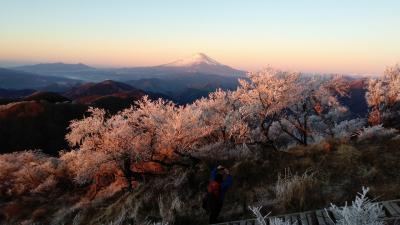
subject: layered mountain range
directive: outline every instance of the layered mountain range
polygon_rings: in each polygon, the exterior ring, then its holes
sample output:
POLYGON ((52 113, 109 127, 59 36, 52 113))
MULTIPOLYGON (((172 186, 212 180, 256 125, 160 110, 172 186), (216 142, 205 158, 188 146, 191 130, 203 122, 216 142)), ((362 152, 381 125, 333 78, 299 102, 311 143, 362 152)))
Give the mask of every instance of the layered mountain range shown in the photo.
MULTIPOLYGON (((116 68, 110 69, 94 68, 81 63, 77 64, 53 63, 46 63, 9 68, 0 70, 0 88, 7 89, 9 93, 13 90, 30 89, 42 91, 51 91, 60 93, 69 92, 71 88, 76 88, 83 84, 111 80, 128 84, 136 88, 147 92, 158 93, 169 97, 170 99, 182 104, 190 102, 200 97, 207 96, 209 92, 213 91, 218 88, 229 89, 235 89, 238 83, 237 79, 245 76, 246 72, 238 70, 218 62, 203 53, 197 53, 192 56, 162 65, 146 67, 116 68)), ((12 92, 7 95, 13 95, 12 92)))
POLYGON ((135 80, 145 78, 165 78, 178 75, 178 76, 196 74, 209 74, 227 77, 241 77, 245 76, 245 71, 238 70, 222 64, 202 53, 197 53, 192 56, 169 63, 157 66, 143 67, 114 68, 104 69, 91 67, 81 63, 76 64, 54 63, 45 63, 33 65, 29 65, 10 68, 11 70, 21 71, 33 74, 85 81, 92 81, 113 80, 120 81, 135 80))

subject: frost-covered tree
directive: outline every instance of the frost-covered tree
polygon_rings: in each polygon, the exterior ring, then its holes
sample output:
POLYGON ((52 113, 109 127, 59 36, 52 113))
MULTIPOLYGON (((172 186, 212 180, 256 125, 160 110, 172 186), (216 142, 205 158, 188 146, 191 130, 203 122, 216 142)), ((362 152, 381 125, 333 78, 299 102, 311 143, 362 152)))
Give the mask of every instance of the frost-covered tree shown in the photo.
POLYGON ((383 76, 379 78, 375 79, 370 79, 368 83, 366 98, 369 108, 370 106, 369 122, 373 125, 377 125, 391 119, 395 117, 399 114, 400 110, 400 66, 397 65, 392 67, 388 67, 385 71, 383 76))
POLYGON ((64 153, 61 158, 69 161, 71 165, 76 165, 70 168, 75 172, 78 181, 84 182, 90 182, 100 165, 106 163, 111 163, 117 168, 123 171, 125 175, 128 179, 132 177, 132 167, 134 163, 155 162, 165 165, 170 165, 176 163, 183 157, 191 157, 189 153, 205 142, 205 137, 209 135, 213 128, 213 123, 209 124, 201 118, 203 113, 197 105, 178 106, 173 103, 162 100, 152 101, 145 96, 137 105, 108 118, 107 117, 104 110, 91 108, 89 111, 91 115, 81 120, 72 121, 70 127, 70 132, 66 137, 71 146, 77 148, 75 151, 64 153))
POLYGON ((128 126, 133 128, 133 133, 127 134, 133 137, 134 150, 138 159, 147 160, 153 160, 161 156, 169 158, 187 156, 200 145, 204 144, 204 138, 212 132, 211 125, 206 122, 202 115, 202 111, 196 105, 178 106, 173 103, 162 100, 152 101, 146 97, 138 103, 137 107, 133 107, 120 113, 121 120, 125 120, 128 126))
POLYGON ((209 94, 208 98, 203 98, 193 103, 192 107, 201 112, 200 120, 203 124, 201 125, 208 127, 209 132, 206 141, 210 143, 221 141, 232 143, 243 143, 247 141, 251 138, 250 130, 247 123, 244 121, 243 114, 240 110, 241 103, 237 97, 237 92, 225 91, 219 89, 214 92, 209 94))
POLYGON ((247 123, 253 134, 258 137, 257 141, 271 144, 275 148, 297 144, 307 145, 311 141, 316 141, 327 136, 334 136, 334 127, 341 121, 341 117, 348 110, 340 104, 337 97, 346 95, 348 88, 347 82, 339 76, 326 77, 304 76, 298 73, 284 72, 269 68, 269 69, 256 73, 249 74, 249 81, 242 80, 237 91, 233 93, 236 99, 239 99, 241 104, 238 108, 242 115, 243 120, 247 123))
POLYGON ((301 87, 299 92, 296 95, 296 101, 292 104, 287 106, 284 111, 282 118, 278 122, 280 126, 280 130, 299 144, 306 145, 311 141, 317 141, 318 138, 324 138, 328 136, 333 137, 334 133, 333 129, 340 119, 347 111, 347 109, 341 105, 337 99, 338 96, 346 95, 349 86, 346 83, 340 76, 331 78, 321 77, 303 78, 297 85, 301 87))
MULTIPOLYGON (((68 162, 68 166, 72 174, 75 174, 75 178, 78 183, 90 183, 94 178, 101 165, 106 164, 113 165, 114 168, 124 171, 125 176, 129 179, 132 175, 131 170, 131 161, 135 153, 131 135, 132 131, 132 127, 128 126, 123 120, 122 115, 116 115, 108 119, 104 110, 95 108, 89 108, 91 115, 81 120, 76 120, 72 121, 69 127, 70 131, 66 136, 67 141, 70 143, 71 147, 77 147, 79 148, 70 152, 65 152, 61 154, 61 159, 68 162)), ((130 181, 128 185, 130 188, 130 181)))
POLYGON ((297 73, 279 71, 270 68, 260 72, 249 74, 249 80, 240 80, 240 86, 234 91, 217 90, 208 96, 188 105, 182 106, 161 99, 153 101, 145 97, 130 108, 108 117, 104 110, 92 108, 88 111, 92 114, 81 120, 72 121, 66 138, 75 151, 64 153, 62 158, 77 166, 71 168, 79 181, 89 182, 99 166, 105 163, 110 163, 116 168, 123 171, 128 180, 132 175, 132 165, 147 162, 155 162, 164 166, 183 165, 180 161, 185 158, 195 161, 193 155, 208 146, 219 143, 232 147, 236 145, 266 143, 277 149, 283 145, 280 143, 306 144, 316 138, 334 134, 333 128, 338 120, 338 115, 346 110, 338 103, 336 96, 346 93, 347 85, 339 78, 306 78, 297 73), (75 156, 79 158, 74 160, 75 156))
POLYGON ((270 139, 269 132, 272 124, 281 117, 283 110, 296 101, 296 93, 300 92, 300 86, 297 85, 299 80, 300 75, 299 73, 279 71, 271 68, 268 68, 262 71, 249 74, 249 81, 244 80, 240 80, 240 85, 234 95, 241 103, 239 110, 243 115, 244 120, 250 125, 248 125, 258 137, 256 141, 268 142, 274 146, 270 139))

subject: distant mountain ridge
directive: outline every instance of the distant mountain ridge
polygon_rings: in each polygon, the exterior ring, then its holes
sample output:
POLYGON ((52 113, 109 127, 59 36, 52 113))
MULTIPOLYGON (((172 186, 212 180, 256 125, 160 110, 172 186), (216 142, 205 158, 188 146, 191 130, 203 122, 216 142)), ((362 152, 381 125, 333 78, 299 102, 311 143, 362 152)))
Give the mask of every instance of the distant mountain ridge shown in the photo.
POLYGON ((19 89, 21 90, 8 89, 0 88, 0 99, 3 98, 18 98, 27 96, 35 92, 36 92, 36 90, 30 89, 19 89))
POLYGON ((196 73, 190 74, 180 74, 172 76, 169 76, 169 78, 153 78, 127 81, 125 82, 136 88, 143 90, 147 92, 154 92, 163 94, 169 96, 173 101, 177 103, 182 104, 190 103, 199 98, 208 96, 209 93, 219 88, 233 90, 238 86, 238 77, 228 77, 217 75, 212 75, 196 73))
POLYGON ((67 92, 63 95, 71 99, 78 99, 84 97, 97 95, 100 96, 109 95, 121 92, 134 91, 139 92, 144 95, 144 92, 133 87, 127 84, 119 82, 108 80, 98 83, 88 83, 78 86, 74 87, 67 92))
POLYGON ((17 70, 33 72, 31 71, 47 71, 51 72, 58 71, 56 72, 74 71, 91 70, 96 68, 94 68, 89 66, 81 63, 73 64, 69 64, 58 62, 60 63, 42 63, 38 64, 15 67, 13 69, 17 70))
POLYGON ((46 92, 39 91, 32 93, 33 94, 27 96, 22 99, 24 101, 44 101, 52 103, 63 102, 70 102, 71 100, 65 97, 60 94, 52 92, 46 92))
POLYGON ((101 75, 102 73, 97 69, 81 63, 76 64, 56 63, 39 63, 41 64, 28 65, 10 68, 13 70, 26 72, 41 75, 66 78, 71 79, 84 80, 88 81, 92 80, 96 80, 96 76, 92 76, 97 74, 101 75))
POLYGON ((178 74, 185 75, 198 73, 210 75, 216 75, 230 77, 244 77, 247 73, 244 71, 235 69, 226 65, 220 63, 203 53, 197 53, 192 56, 169 63, 156 66, 142 67, 130 67, 124 68, 104 69, 96 68, 80 63, 76 64, 56 63, 44 63, 33 65, 29 65, 10 68, 10 69, 48 76, 52 76, 96 82, 107 80, 111 80, 122 81, 155 78, 167 78, 170 76, 178 74))
POLYGON ((67 78, 63 77, 48 76, 44 75, 40 75, 22 71, 10 70, 11 69, 0 68, 0 88, 7 89, 37 89, 52 85, 71 86, 75 85, 80 83, 82 81, 67 78))
POLYGON ((155 99, 162 98, 166 99, 169 97, 164 95, 150 92, 143 91, 124 83, 109 80, 98 83, 87 83, 73 88, 64 94, 64 96, 70 99, 74 100, 75 103, 85 104, 90 105, 95 107, 104 108, 108 110, 113 113, 129 107, 136 101, 140 100, 147 94, 151 99, 155 99))

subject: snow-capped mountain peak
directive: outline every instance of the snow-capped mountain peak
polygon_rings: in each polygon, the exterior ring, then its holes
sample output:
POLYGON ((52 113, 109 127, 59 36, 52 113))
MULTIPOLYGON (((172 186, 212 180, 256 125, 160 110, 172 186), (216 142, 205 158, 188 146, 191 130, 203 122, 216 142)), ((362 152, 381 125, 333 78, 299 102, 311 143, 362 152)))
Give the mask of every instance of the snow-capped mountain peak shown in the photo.
POLYGON ((174 73, 178 74, 187 73, 192 74, 196 73, 201 74, 210 74, 224 76, 242 77, 246 75, 245 71, 237 70, 226 65, 222 64, 203 53, 196 53, 189 57, 182 59, 166 64, 161 65, 156 67, 159 71, 166 71, 169 73, 174 73))
POLYGON ((221 64, 215 60, 209 57, 206 54, 202 53, 197 53, 187 58, 181 59, 168 64, 163 65, 165 66, 172 67, 187 67, 204 64, 209 65, 216 65, 214 66, 221 65, 221 64))

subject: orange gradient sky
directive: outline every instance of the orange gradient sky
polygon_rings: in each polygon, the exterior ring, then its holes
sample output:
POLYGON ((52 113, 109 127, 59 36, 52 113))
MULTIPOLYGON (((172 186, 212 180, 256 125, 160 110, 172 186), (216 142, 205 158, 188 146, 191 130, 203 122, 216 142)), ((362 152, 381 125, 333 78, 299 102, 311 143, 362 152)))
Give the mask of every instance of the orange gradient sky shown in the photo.
POLYGON ((269 65, 278 68, 314 72, 364 74, 381 74, 386 66, 400 62, 400 13, 400 3, 393 1, 281 1, 251 1, 247 4, 243 1, 160 1, 152 0, 139 3, 135 1, 76 1, 60 1, 40 0, 36 1, 4 0, 0 9, 0 66, 9 66, 30 63, 49 62, 82 63, 100 67, 143 66, 159 65, 189 56, 196 52, 203 52, 220 62, 239 69, 250 70, 257 70, 269 65))

